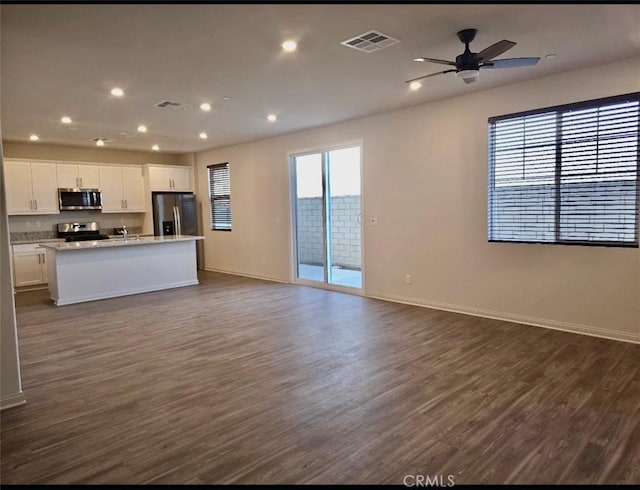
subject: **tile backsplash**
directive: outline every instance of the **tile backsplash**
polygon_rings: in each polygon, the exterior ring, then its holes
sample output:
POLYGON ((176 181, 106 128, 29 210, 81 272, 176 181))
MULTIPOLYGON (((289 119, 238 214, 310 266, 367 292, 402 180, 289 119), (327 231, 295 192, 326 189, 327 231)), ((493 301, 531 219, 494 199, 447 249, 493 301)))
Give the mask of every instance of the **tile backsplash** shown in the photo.
POLYGON ((9 216, 9 229, 13 241, 18 240, 13 238, 16 233, 35 233, 34 238, 39 239, 52 238, 56 238, 56 228, 58 223, 85 222, 95 221, 99 223, 100 232, 106 234, 114 234, 114 228, 120 228, 124 223, 130 231, 135 233, 134 229, 141 229, 144 221, 144 213, 101 213, 93 211, 62 211, 58 214, 52 215, 31 215, 9 216))
POLYGON ((34 232, 10 232, 10 239, 11 243, 18 241, 30 241, 50 239, 56 238, 56 234, 52 231, 38 231, 34 232))

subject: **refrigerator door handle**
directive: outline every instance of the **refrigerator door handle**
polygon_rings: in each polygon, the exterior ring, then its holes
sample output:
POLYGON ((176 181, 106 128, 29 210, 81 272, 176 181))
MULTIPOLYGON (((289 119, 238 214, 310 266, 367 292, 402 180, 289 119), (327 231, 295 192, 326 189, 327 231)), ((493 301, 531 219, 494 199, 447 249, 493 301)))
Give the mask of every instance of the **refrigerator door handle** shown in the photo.
POLYGON ((180 210, 176 206, 177 225, 178 223, 177 236, 182 235, 181 224, 180 210))
POLYGON ((173 213, 174 235, 176 234, 177 230, 177 221, 176 212, 176 208, 174 205, 173 210, 172 208, 173 213))

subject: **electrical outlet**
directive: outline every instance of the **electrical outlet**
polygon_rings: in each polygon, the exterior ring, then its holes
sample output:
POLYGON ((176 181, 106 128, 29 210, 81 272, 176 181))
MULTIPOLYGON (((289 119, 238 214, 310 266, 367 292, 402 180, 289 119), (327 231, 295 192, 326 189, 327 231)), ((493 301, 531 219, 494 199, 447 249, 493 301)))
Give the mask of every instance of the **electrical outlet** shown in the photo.
POLYGON ((377 224, 377 217, 371 217, 370 220, 370 222, 372 226, 376 226, 377 224))
POLYGON ((41 221, 37 220, 36 223, 36 227, 41 227, 41 221))
POLYGON ((406 274, 405 277, 405 282, 406 284, 410 284, 412 283, 412 279, 411 274, 406 274))
POLYGON ((31 222, 30 221, 26 221, 25 223, 25 227, 28 228, 32 227, 31 226, 31 222))

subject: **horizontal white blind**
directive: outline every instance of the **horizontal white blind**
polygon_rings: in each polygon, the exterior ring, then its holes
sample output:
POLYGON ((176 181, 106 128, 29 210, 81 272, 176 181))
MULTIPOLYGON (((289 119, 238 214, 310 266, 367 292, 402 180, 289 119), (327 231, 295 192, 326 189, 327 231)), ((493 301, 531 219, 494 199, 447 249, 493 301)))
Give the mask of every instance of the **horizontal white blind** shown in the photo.
POLYGON ((211 213, 211 230, 224 230, 228 231, 232 230, 231 219, 230 176, 229 175, 229 163, 225 163, 208 166, 209 178, 209 190, 211 213))
POLYGON ((638 246, 639 165, 638 161, 640 93, 626 95, 489 119, 489 237, 490 241, 638 246))

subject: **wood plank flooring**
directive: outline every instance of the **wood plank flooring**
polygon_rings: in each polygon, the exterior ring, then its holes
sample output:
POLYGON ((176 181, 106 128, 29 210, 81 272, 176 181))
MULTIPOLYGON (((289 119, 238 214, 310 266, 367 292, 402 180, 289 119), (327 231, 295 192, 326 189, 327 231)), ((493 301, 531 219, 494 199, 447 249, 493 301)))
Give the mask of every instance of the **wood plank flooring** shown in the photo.
POLYGON ((640 346, 315 289, 205 272, 196 286, 62 307, 51 306, 44 291, 17 294, 18 332, 26 405, 1 412, 1 479, 3 483, 402 483, 403 475, 454 475, 455 483, 640 483, 640 346))

